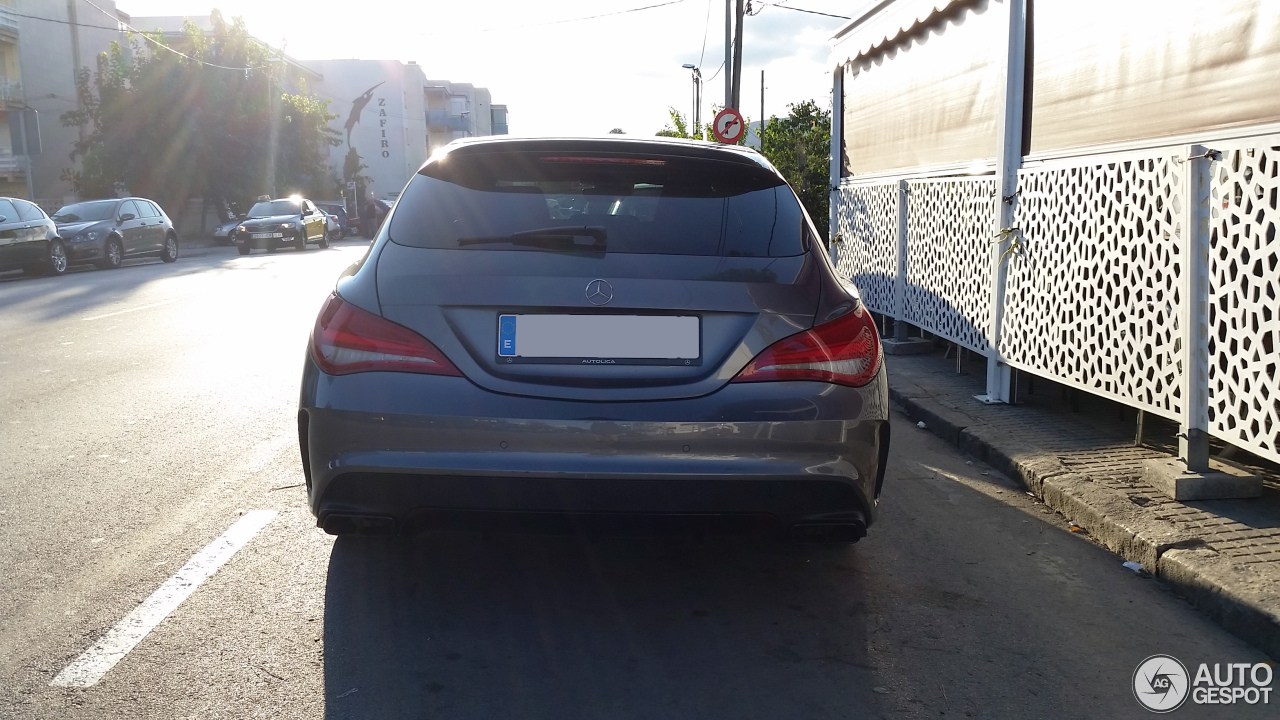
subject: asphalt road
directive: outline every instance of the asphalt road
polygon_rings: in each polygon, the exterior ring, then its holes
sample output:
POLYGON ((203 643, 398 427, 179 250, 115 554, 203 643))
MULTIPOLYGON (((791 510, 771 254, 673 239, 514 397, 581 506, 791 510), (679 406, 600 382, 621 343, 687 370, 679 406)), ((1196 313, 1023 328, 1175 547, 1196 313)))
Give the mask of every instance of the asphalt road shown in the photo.
MULTIPOLYGON (((434 536, 402 540, 334 539, 317 530, 305 506, 294 419, 300 366, 313 317, 340 270, 363 253, 363 244, 347 242, 328 250, 239 257, 226 248, 166 265, 148 262, 39 280, 0 275, 0 703, 0 718, 941 718, 1148 718, 1133 697, 1130 678, 1143 658, 1165 652, 1187 664, 1260 661, 1261 655, 1219 629, 1154 580, 1140 578, 999 476, 898 417, 880 523, 856 546, 805 546, 756 540, 434 536), (215 539, 251 510, 275 510, 275 517, 91 687, 56 687, 50 683, 215 539)), ((1272 706, 1181 707, 1173 718, 1276 717, 1272 706)))

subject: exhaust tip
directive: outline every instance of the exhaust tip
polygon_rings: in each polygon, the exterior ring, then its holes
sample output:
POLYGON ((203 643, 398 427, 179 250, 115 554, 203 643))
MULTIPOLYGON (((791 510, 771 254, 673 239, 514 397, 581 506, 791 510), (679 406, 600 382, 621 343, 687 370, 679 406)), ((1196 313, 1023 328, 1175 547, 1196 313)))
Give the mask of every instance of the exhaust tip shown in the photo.
POLYGON ((384 516, 356 515, 346 514, 330 514, 325 516, 321 524, 322 529, 328 534, 335 535, 384 536, 394 535, 396 530, 395 518, 384 516))
POLYGON ((808 542, 854 543, 866 536, 866 525, 861 520, 843 523, 812 523, 793 525, 790 530, 791 539, 799 541, 808 542))

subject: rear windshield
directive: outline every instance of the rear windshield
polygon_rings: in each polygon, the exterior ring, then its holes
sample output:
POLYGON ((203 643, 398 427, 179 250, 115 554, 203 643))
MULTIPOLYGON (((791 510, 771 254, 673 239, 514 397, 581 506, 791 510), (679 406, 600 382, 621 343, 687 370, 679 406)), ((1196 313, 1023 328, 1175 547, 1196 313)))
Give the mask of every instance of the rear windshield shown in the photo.
POLYGON ((295 214, 299 214, 301 210, 301 206, 298 201, 286 199, 261 202, 254 205, 248 213, 249 219, 295 214))
POLYGON ((537 250, 537 244, 503 242, 504 238, 544 230, 556 234, 587 227, 594 239, 603 234, 605 251, 621 253, 777 257, 804 253, 803 215, 794 194, 780 178, 763 167, 684 157, 643 157, 562 152, 506 153, 456 155, 430 165, 412 179, 399 200, 389 231, 392 242, 423 248, 491 250, 537 250))
POLYGON ((113 212, 117 204, 117 200, 105 200, 80 203, 66 206, 58 210, 52 217, 55 222, 64 223, 70 223, 107 220, 114 217, 113 212))

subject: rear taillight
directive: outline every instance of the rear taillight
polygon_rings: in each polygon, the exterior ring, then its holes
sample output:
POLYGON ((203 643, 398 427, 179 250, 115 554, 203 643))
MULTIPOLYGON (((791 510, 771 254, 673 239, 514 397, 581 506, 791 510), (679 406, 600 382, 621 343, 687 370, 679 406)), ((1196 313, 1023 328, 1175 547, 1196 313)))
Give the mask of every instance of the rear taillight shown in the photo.
POLYGON ((321 311, 312 335, 312 354, 319 367, 328 374, 337 375, 374 371, 405 372, 436 375, 461 376, 457 368, 429 341, 409 329, 346 302, 335 294, 329 297, 321 311))
POLYGON ((767 348, 734 378, 734 382, 753 382, 795 380, 813 380, 856 387, 866 385, 877 373, 880 355, 879 340, 873 320, 863 306, 826 323, 776 342, 767 348))

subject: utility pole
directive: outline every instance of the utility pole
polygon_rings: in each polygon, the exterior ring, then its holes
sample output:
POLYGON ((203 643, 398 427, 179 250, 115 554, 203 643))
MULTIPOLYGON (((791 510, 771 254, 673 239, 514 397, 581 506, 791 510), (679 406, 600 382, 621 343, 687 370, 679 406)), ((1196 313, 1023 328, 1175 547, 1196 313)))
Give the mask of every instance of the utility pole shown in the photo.
POLYGON ((734 107, 733 100, 733 39, 732 34, 733 0, 725 0, 726 4, 725 19, 725 62, 723 70, 725 77, 725 96, 724 107, 729 108, 734 107))
POLYGON ((25 157, 26 165, 25 173, 26 179, 27 199, 35 203, 34 190, 34 185, 32 175, 32 158, 29 140, 27 134, 27 110, 23 109, 18 111, 20 120, 19 124, 19 132, 20 140, 25 157))
POLYGON ((742 104, 741 92, 742 88, 742 71, 744 28, 744 0, 736 0, 734 54, 734 107, 741 112, 742 104))
POLYGON ((760 147, 760 151, 763 155, 766 121, 766 117, 764 107, 765 85, 765 72, 762 68, 761 75, 760 104, 761 110, 758 133, 758 138, 760 147))
MULTIPOLYGON (((77 0, 67 0, 68 24, 71 42, 73 73, 73 78, 81 68, 81 53, 78 17, 77 16, 77 0)), ((82 143, 85 139, 85 126, 81 123, 77 127, 78 137, 82 143)), ((84 110, 79 98, 79 92, 77 91, 76 107, 77 111, 84 110)))
POLYGON ((690 122, 690 132, 695 135, 700 135, 700 124, 701 89, 702 81, 700 69, 691 63, 686 63, 681 67, 691 70, 693 85, 693 102, 689 118, 690 122))

